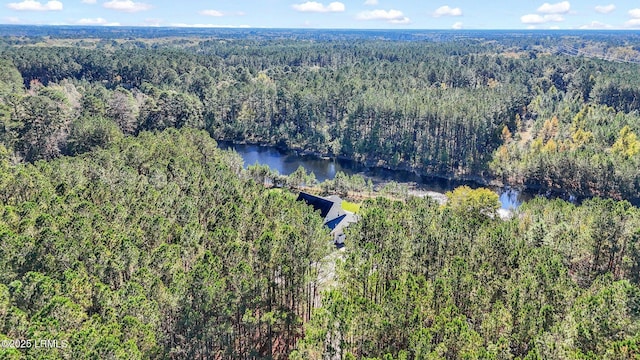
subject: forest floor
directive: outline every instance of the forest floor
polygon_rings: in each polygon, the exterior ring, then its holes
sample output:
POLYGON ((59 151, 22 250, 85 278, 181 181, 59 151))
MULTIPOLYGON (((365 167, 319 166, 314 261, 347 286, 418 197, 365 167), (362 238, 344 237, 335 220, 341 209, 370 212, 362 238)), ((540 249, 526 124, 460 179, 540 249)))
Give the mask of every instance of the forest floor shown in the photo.
MULTIPOLYGON (((347 200, 349 205, 359 205, 362 202, 368 199, 373 199, 379 197, 384 197, 391 200, 404 201, 406 196, 392 194, 375 191, 364 190, 362 191, 348 191, 346 195, 342 196, 343 200, 347 200)), ((438 192, 413 189, 410 188, 405 195, 411 196, 422 197, 426 196, 430 197, 442 205, 446 203, 447 199, 446 195, 438 192)), ((322 194, 322 189, 318 186, 312 187, 308 187, 296 187, 292 189, 318 195, 322 194)), ((357 209, 347 208, 345 210, 357 213, 358 206, 357 209)))
POLYGON ((444 205, 447 201, 447 197, 445 194, 437 192, 432 191, 416 190, 409 190, 408 194, 414 196, 423 198, 425 197, 429 197, 438 202, 440 205, 444 205))
POLYGON ((345 256, 345 247, 335 250, 321 260, 319 269, 318 270, 318 276, 316 282, 318 287, 318 291, 313 301, 315 307, 322 307, 322 291, 329 290, 339 285, 336 276, 337 264, 338 260, 343 261, 345 256))
POLYGON ((320 268, 319 267, 318 280, 319 288, 322 290, 330 289, 337 285, 336 276, 336 271, 337 261, 344 259, 345 247, 338 249, 336 249, 328 255, 322 260, 322 264, 320 268))

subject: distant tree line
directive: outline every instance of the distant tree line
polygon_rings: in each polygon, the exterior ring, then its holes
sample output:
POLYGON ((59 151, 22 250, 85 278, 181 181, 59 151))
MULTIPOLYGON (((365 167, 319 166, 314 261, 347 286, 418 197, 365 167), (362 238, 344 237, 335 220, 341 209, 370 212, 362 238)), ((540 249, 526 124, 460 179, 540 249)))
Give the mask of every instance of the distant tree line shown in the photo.
MULTIPOLYGON (((206 129, 216 139, 269 144, 358 160, 367 164, 448 176, 496 178, 516 184, 554 190, 560 188, 581 195, 601 195, 639 200, 636 150, 611 150, 618 139, 625 144, 640 132, 637 65, 557 55, 550 52, 565 39, 529 38, 482 42, 478 40, 387 42, 371 40, 333 41, 186 39, 179 41, 138 41, 84 42, 84 47, 0 45, 2 76, 0 80, 0 113, 2 141, 18 160, 31 161, 78 153, 109 143, 116 136, 183 126, 206 129), (555 128, 544 127, 545 122, 558 122, 555 128)), ((606 44, 606 39, 583 37, 582 43, 606 44)), ((621 48, 628 45, 617 40, 609 46, 621 48)))

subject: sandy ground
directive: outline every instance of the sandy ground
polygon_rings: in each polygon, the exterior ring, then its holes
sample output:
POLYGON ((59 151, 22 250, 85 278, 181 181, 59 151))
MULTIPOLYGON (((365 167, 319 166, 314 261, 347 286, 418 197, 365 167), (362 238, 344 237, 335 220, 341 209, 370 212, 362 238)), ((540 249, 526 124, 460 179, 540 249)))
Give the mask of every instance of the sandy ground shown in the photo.
POLYGON ((420 197, 424 197, 427 196, 433 199, 439 203, 441 205, 446 203, 447 199, 446 195, 442 193, 431 191, 418 190, 412 189, 413 190, 409 190, 409 195, 420 197))

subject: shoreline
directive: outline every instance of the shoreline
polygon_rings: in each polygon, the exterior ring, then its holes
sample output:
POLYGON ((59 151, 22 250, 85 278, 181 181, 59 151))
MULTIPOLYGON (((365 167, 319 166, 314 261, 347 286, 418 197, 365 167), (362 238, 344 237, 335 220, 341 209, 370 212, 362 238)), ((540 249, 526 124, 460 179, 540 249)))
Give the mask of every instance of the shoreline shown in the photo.
MULTIPOLYGON (((371 160, 363 161, 342 155, 329 154, 298 148, 292 148, 275 143, 260 141, 256 142, 215 139, 217 143, 222 143, 229 148, 234 145, 253 146, 275 149, 285 155, 292 155, 325 160, 349 162, 368 171, 374 171, 379 170, 393 172, 403 172, 419 178, 456 183, 459 186, 466 185, 473 188, 484 187, 492 189, 500 194, 511 191, 515 191, 530 198, 541 196, 548 198, 557 198, 574 203, 578 203, 597 196, 585 194, 578 194, 567 190, 546 187, 539 184, 529 184, 504 182, 498 178, 469 174, 464 175, 447 173, 440 173, 436 172, 428 173, 417 168, 405 165, 393 166, 384 163, 384 160, 371 160)), ((417 193, 430 192, 426 189, 421 189, 421 183, 414 181, 396 181, 397 183, 409 185, 409 190, 417 193)), ((616 199, 611 196, 599 196, 613 199, 618 201, 625 200, 636 206, 640 206, 638 199, 616 199)), ((382 180, 381 184, 391 182, 382 180)), ((434 193, 444 195, 443 193, 432 191, 434 193)), ((372 175, 367 177, 374 178, 372 175)), ((365 171, 357 171, 362 173, 365 171)))
POLYGON ((379 169, 389 171, 403 171, 416 176, 455 182, 464 182, 473 183, 478 186, 491 187, 503 189, 509 189, 526 190, 528 187, 513 186, 506 184, 495 178, 486 178, 479 175, 460 175, 435 172, 429 173, 422 171, 417 168, 405 165, 395 166, 379 163, 385 160, 369 160, 363 161, 343 155, 328 154, 304 149, 292 148, 269 142, 262 142, 240 141, 221 139, 213 139, 217 142, 221 142, 234 145, 257 146, 267 148, 274 148, 283 153, 293 153, 298 156, 305 157, 310 157, 325 160, 353 162, 369 170, 379 169))

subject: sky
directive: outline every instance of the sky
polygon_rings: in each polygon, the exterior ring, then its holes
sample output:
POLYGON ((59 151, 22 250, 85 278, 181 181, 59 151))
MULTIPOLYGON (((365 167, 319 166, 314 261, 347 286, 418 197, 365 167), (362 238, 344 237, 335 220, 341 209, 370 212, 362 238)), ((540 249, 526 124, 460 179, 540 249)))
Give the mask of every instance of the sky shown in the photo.
POLYGON ((209 1, 197 0, 0 0, 0 23, 7 24, 132 26, 234 27, 275 28, 400 29, 640 29, 640 0, 582 0, 550 2, 531 0, 348 0, 335 1, 331 0, 258 0, 209 1))

